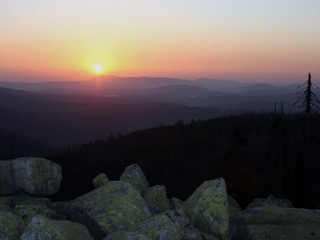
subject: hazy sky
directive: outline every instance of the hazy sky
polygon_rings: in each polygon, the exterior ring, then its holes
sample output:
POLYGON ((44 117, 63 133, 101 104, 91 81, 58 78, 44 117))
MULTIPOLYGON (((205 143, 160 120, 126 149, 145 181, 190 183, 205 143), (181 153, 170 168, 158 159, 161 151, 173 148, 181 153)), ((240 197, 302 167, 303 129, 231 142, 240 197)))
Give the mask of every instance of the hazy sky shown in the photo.
POLYGON ((52 78, 85 80, 95 75, 93 66, 100 63, 104 68, 104 74, 112 74, 122 76, 164 76, 194 79, 198 77, 211 77, 235 80, 280 80, 305 81, 308 72, 312 72, 313 78, 320 79, 320 0, 314 0, 189 0, 36 0, 0 1, 0 81, 14 80, 16 76, 24 76, 28 79, 44 79, 44 75, 52 78))

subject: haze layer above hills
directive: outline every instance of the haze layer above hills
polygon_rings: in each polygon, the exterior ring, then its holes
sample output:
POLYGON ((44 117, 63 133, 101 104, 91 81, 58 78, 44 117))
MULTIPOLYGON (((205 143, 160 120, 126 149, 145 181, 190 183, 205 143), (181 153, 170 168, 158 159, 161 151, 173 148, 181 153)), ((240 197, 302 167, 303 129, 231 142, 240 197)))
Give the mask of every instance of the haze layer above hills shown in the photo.
POLYGON ((199 79, 194 81, 171 78, 152 78, 148 77, 130 78, 124 78, 112 76, 103 76, 85 81, 24 83, 20 82, 0 82, 0 128, 12 133, 24 135, 58 145, 78 144, 98 138, 104 138, 110 134, 127 133, 135 130, 164 125, 173 124, 178 121, 202 120, 248 111, 271 111, 276 103, 283 102, 286 111, 294 111, 291 106, 297 97, 297 89, 295 85, 279 86, 268 84, 241 83, 237 82, 211 79, 199 79))

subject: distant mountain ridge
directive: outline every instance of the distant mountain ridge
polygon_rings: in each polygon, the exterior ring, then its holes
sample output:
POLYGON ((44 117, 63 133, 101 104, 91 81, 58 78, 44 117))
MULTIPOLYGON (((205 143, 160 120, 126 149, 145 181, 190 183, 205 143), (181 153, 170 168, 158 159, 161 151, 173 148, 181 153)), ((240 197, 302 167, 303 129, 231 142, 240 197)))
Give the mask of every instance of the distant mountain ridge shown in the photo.
POLYGON ((283 86, 261 83, 245 83, 203 78, 194 81, 172 78, 128 77, 124 78, 115 76, 102 76, 84 81, 74 81, 30 83, 0 82, 0 128, 10 133, 16 133, 59 145, 76 144, 97 138, 102 138, 112 133, 122 132, 127 133, 135 130, 158 126, 162 124, 172 124, 178 121, 204 120, 244 112, 261 111, 273 111, 276 104, 278 105, 282 102, 285 110, 290 112, 298 110, 292 107, 297 97, 297 88, 293 85, 283 86))
MULTIPOLYGON (((0 87, 10 88, 31 91, 42 91, 46 90, 51 89, 63 90, 63 88, 69 88, 75 90, 79 90, 87 88, 91 89, 100 88, 109 88, 138 90, 142 90, 152 88, 168 86, 183 85, 197 86, 199 87, 208 88, 211 90, 225 90, 243 87, 241 88, 259 84, 265 84, 263 83, 246 83, 227 80, 223 80, 206 78, 200 78, 196 80, 191 80, 175 78, 163 77, 121 77, 109 75, 105 76, 100 76, 84 81, 60 81, 38 82, 12 82, 0 81, 0 87)), ((276 87, 278 86, 272 85, 276 87)))
POLYGON ((227 80, 201 78, 193 81, 184 79, 159 77, 121 77, 109 75, 96 77, 85 81, 44 82, 35 83, 0 82, 0 87, 29 91, 43 94, 76 95, 86 95, 130 100, 130 101, 170 103, 179 104, 190 106, 211 106, 224 108, 233 108, 247 110, 253 110, 269 108, 273 106, 275 102, 282 101, 288 105, 292 105, 296 98, 297 86, 293 85, 278 86, 266 83, 245 83, 227 80))

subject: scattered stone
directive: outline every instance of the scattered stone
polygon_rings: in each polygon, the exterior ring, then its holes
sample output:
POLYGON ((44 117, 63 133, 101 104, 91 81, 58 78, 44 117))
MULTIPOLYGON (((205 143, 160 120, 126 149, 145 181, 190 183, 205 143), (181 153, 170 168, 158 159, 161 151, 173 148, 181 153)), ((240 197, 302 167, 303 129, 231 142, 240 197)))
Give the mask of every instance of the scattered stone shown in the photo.
POLYGON ((319 226, 299 225, 268 225, 264 224, 262 225, 258 224, 256 225, 250 225, 239 228, 235 235, 237 240, 269 240, 273 239, 278 240, 320 240, 320 230, 319 226))
POLYGON ((101 239, 112 232, 126 230, 135 226, 142 221, 151 217, 152 215, 148 208, 147 204, 140 194, 131 184, 121 181, 110 181, 109 183, 86 194, 74 200, 69 207, 69 214, 71 219, 86 226, 96 238, 101 239))
POLYGON ((298 208, 286 208, 275 206, 265 206, 263 207, 249 208, 234 216, 233 215, 232 221, 234 225, 242 225, 263 224, 286 225, 304 224, 307 225, 315 225, 320 227, 320 215, 314 211, 308 209, 298 208))
POLYGON ((170 202, 167 198, 166 194, 166 190, 165 186, 161 185, 156 185, 154 186, 149 188, 144 195, 144 199, 146 200, 149 206, 149 207, 153 214, 157 214, 162 212, 170 210, 171 206, 170 207, 170 202))
POLYGON ((20 233, 22 231, 23 227, 23 223, 18 216, 14 215, 13 213, 4 211, 0 211, 0 239, 6 240, 7 238, 8 240, 15 239, 19 239, 20 233))
POLYGON ((0 203, 0 213, 2 211, 7 212, 11 212, 12 210, 13 209, 8 206, 4 205, 1 205, 0 203))
POLYGON ((93 180, 93 182, 94 188, 98 188, 102 186, 103 186, 109 182, 109 180, 105 173, 100 173, 100 174, 96 176, 93 180))
POLYGON ((232 198, 232 197, 228 195, 227 198, 228 199, 229 211, 230 216, 231 216, 240 212, 241 212, 241 208, 236 200, 232 198))
POLYGON ((109 235, 105 238, 102 239, 104 240, 151 240, 145 235, 133 232, 125 231, 117 231, 119 232, 115 232, 109 235))
POLYGON ((167 199, 166 188, 162 185, 150 186, 144 174, 138 165, 134 164, 127 167, 121 177, 121 181, 110 181, 104 173, 100 174, 93 179, 94 190, 69 202, 51 202, 49 198, 39 197, 49 195, 59 190, 61 179, 61 167, 47 160, 40 158, 19 158, 14 160, 0 161, 0 202, 0 239, 40 240, 53 239, 61 240, 70 239, 137 240, 149 240, 153 239, 166 240, 225 240, 230 238, 240 240, 267 240, 271 239, 288 240, 313 240, 320 239, 320 210, 300 209, 294 208, 289 200, 277 199, 271 195, 267 198, 253 200, 243 212, 236 201, 226 193, 225 181, 221 178, 207 181, 198 187, 195 191, 185 202, 176 198, 167 199), (68 218, 75 222, 67 221, 68 218))
POLYGON ((61 221, 53 220, 40 216, 33 216, 30 220, 27 226, 24 231, 20 237, 20 240, 38 240, 36 239, 47 240, 51 239, 60 240, 68 240, 72 239, 83 240, 87 240, 94 239, 90 236, 89 232, 83 225, 69 221, 61 221))
POLYGON ((175 197, 171 198, 171 208, 174 210, 182 210, 186 212, 187 212, 187 210, 186 206, 182 200, 177 198, 173 198, 175 197))
POLYGON ((189 226, 185 230, 183 238, 180 240, 220 240, 220 238, 218 238, 212 235, 210 235, 206 233, 201 232, 198 230, 189 226))
POLYGON ((117 232, 109 235, 105 240, 132 239, 145 239, 149 240, 154 239, 177 239, 177 240, 182 238, 184 234, 184 228, 188 225, 189 221, 185 213, 180 211, 175 211, 171 210, 166 212, 161 213, 141 223, 136 227, 128 231, 117 232))
POLYGON ((27 204, 29 205, 16 205, 14 209, 13 208, 13 213, 23 218, 30 216, 40 215, 51 219, 57 219, 57 215, 55 211, 51 209, 46 206, 33 205, 27 204))
POLYGON ((226 187, 224 179, 220 178, 217 179, 206 181, 199 187, 195 191, 185 202, 190 219, 192 225, 199 230, 209 234, 214 235, 223 239, 228 239, 229 233, 229 210, 227 198, 226 187))
POLYGON ((53 202, 48 205, 50 209, 54 210, 55 211, 57 215, 57 219, 60 220, 67 220, 68 218, 68 207, 70 203, 69 201, 55 201, 57 202, 53 202))
POLYGON ((58 165, 46 159, 42 158, 28 157, 19 158, 12 160, 0 161, 0 195, 8 195, 18 193, 25 193, 40 196, 48 196, 58 192, 60 188, 60 184, 62 179, 61 167, 58 165))
POLYGON ((277 199, 273 196, 275 195, 270 194, 267 198, 255 198, 246 208, 246 209, 251 208, 266 206, 276 206, 289 208, 293 208, 293 205, 289 200, 285 199, 277 199))
POLYGON ((11 208, 15 208, 16 205, 29 205, 27 204, 34 205, 46 206, 50 205, 51 201, 50 199, 41 197, 22 196, 0 196, 0 205, 5 205, 11 208))
POLYGON ((143 195, 147 190, 150 186, 146 177, 141 168, 136 164, 132 164, 128 166, 127 166, 122 174, 120 178, 120 181, 123 181, 131 184, 143 195))

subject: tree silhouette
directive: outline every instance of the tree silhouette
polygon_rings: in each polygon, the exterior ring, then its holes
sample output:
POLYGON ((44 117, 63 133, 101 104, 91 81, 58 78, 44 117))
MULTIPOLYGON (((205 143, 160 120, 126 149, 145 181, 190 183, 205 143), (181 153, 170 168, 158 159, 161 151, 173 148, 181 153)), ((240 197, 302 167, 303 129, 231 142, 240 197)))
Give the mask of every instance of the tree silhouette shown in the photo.
POLYGON ((302 93, 302 95, 298 97, 297 101, 294 104, 294 106, 297 105, 302 108, 307 117, 310 118, 312 114, 317 113, 319 109, 319 104, 320 102, 317 96, 314 92, 315 85, 311 82, 311 75, 309 72, 308 76, 308 80, 304 83, 302 85, 298 86, 298 89, 300 89, 299 93, 303 92, 302 93))
POLYGON ((267 141, 267 148, 266 157, 268 164, 268 170, 274 172, 274 174, 270 180, 273 183, 276 196, 283 198, 285 197, 284 193, 284 189, 286 184, 288 176, 288 168, 287 157, 285 153, 287 148, 286 129, 284 117, 284 110, 283 103, 281 100, 280 105, 280 111, 278 114, 276 103, 274 109, 274 122, 270 130, 270 135, 267 141))
POLYGON ((303 151, 302 156, 298 158, 301 164, 297 164, 296 169, 296 177, 302 180, 304 182, 296 184, 303 186, 298 188, 300 188, 302 192, 301 193, 304 197, 303 201, 303 205, 306 206, 309 204, 310 199, 314 198, 312 189, 313 185, 312 181, 315 177, 312 170, 317 155, 318 147, 318 137, 316 137, 316 126, 313 126, 313 120, 312 116, 316 115, 319 111, 319 104, 320 102, 317 96, 314 92, 315 86, 311 81, 311 75, 309 72, 307 81, 298 87, 300 89, 299 93, 301 94, 293 105, 297 105, 304 110, 303 111, 306 118, 305 121, 305 130, 302 134, 302 143, 303 151))

